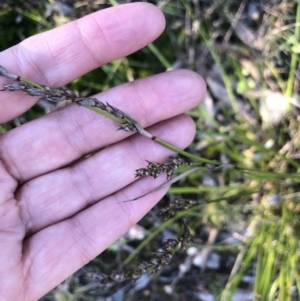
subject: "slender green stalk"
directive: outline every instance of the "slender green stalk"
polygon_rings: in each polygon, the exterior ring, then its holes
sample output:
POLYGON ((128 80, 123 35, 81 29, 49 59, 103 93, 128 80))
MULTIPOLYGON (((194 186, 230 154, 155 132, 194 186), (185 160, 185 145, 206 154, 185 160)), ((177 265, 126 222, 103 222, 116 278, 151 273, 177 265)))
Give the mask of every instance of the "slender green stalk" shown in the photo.
POLYGON ((18 79, 22 82, 24 82, 35 87, 39 89, 43 89, 43 87, 37 83, 28 79, 24 78, 25 77, 21 77, 18 79))
MULTIPOLYGON (((265 64, 268 68, 275 78, 282 93, 284 93, 284 92, 286 88, 284 80, 282 78, 275 67, 274 68, 273 62, 271 62, 265 61, 265 64)), ((291 68, 290 70, 292 70, 291 68)))
POLYGON ((231 301, 234 293, 236 290, 245 272, 249 267, 251 263, 257 252, 257 243, 252 243, 252 245, 249 241, 249 244, 247 244, 241 247, 241 251, 238 255, 233 268, 232 269, 228 282, 224 290, 221 295, 219 300, 222 301, 231 301))
POLYGON ((120 124, 122 124, 126 123, 126 121, 107 112, 102 110, 99 108, 92 106, 85 106, 86 108, 91 110, 116 122, 120 124))
POLYGON ((172 66, 162 54, 158 49, 153 43, 148 44, 148 46, 149 49, 157 58, 168 71, 173 69, 172 66))
MULTIPOLYGON (((299 54, 294 51, 292 53, 290 67, 288 80, 287 87, 285 92, 285 96, 291 97, 293 93, 294 86, 295 74, 297 67, 298 58, 299 54)), ((297 25, 296 24, 294 35, 294 41, 298 41, 298 40, 300 33, 300 27, 297 25)), ((300 0, 298 0, 297 9, 296 19, 296 23, 298 23, 300 20, 300 0)))
POLYGON ((232 84, 228 76, 225 71, 222 63, 219 56, 210 41, 205 31, 201 25, 199 32, 203 39, 213 58, 219 69, 221 73, 224 84, 230 100, 233 111, 237 114, 238 112, 238 107, 237 103, 236 98, 233 91, 232 84))
POLYGON ((159 144, 181 155, 192 159, 200 163, 203 163, 216 165, 220 165, 220 163, 218 161, 206 159, 196 156, 184 151, 173 145, 159 138, 155 137, 154 141, 159 144))
MULTIPOLYGON (((171 150, 185 157, 195 160, 196 162, 210 164, 217 165, 221 165, 218 161, 202 158, 198 156, 193 155, 167 142, 160 138, 154 136, 142 128, 142 127, 138 126, 138 132, 142 135, 150 139, 166 148, 171 150)), ((129 118, 129 119, 125 117, 124 119, 119 118, 107 112, 95 107, 91 106, 85 106, 85 107, 98 113, 116 122, 121 124, 130 123, 132 122, 132 119, 129 118)), ((137 126, 136 122, 134 126, 137 126)))
POLYGON ((117 6, 120 4, 115 0, 109 0, 110 4, 113 6, 117 6))
POLYGON ((15 7, 15 11, 19 14, 37 23, 46 27, 47 28, 49 28, 49 23, 46 21, 44 21, 45 19, 37 13, 37 14, 32 13, 37 11, 33 10, 33 8, 31 5, 31 10, 24 10, 18 7, 15 7))
POLYGON ((0 75, 1 75, 19 82, 27 84, 25 85, 14 85, 4 86, 4 90, 12 91, 23 90, 27 92, 27 94, 34 96, 41 96, 50 101, 58 101, 66 99, 70 99, 74 102, 79 104, 108 118, 122 125, 119 127, 126 131, 137 132, 143 136, 148 138, 161 145, 181 155, 192 159, 197 162, 216 165, 220 165, 220 163, 214 160, 209 160, 191 154, 149 133, 132 118, 128 115, 117 108, 108 104, 104 104, 95 98, 78 98, 74 92, 66 88, 53 88, 41 85, 33 81, 13 74, 7 71, 4 67, 0 66, 0 75))
MULTIPOLYGON (((133 261, 133 260, 142 249, 149 245, 152 240, 161 232, 167 227, 175 223, 175 221, 187 216, 189 212, 192 212, 192 208, 186 210, 178 212, 175 216, 163 222, 157 227, 154 227, 148 231, 154 231, 148 235, 139 245, 139 246, 132 251, 128 257, 124 260, 124 264, 128 264, 133 261)), ((199 213, 197 216, 199 217, 199 213)))

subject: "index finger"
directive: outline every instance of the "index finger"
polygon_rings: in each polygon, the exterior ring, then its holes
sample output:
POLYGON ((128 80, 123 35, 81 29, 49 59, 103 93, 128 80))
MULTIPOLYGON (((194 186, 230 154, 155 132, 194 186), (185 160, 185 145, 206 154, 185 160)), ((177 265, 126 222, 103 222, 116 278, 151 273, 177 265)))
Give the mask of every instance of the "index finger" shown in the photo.
MULTIPOLYGON (((82 75, 106 63, 129 54, 145 46, 158 37, 164 28, 165 23, 163 15, 160 10, 153 5, 145 3, 134 3, 119 6, 99 11, 85 17, 49 31, 29 38, 19 44, 0 53, 0 64, 13 73, 49 86, 62 86, 82 75)), ((9 102, 7 98, 7 93, 1 92, 0 97, 0 124, 8 121, 22 114, 38 101, 34 98, 21 96, 17 93, 9 94, 9 102)), ((0 77, 0 87, 6 80, 0 77)))

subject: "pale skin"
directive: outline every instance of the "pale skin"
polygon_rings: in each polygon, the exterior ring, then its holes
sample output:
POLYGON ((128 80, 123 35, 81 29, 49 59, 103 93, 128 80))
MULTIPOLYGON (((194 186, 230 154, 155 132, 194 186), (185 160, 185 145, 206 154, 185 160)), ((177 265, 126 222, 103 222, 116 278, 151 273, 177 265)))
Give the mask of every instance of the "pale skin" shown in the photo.
MULTIPOLYGON (((102 116, 85 108, 73 104, 14 129, 0 136, 0 301, 34 301, 41 297, 66 278, 98 255, 136 223, 159 201, 167 189, 162 189, 136 202, 118 203, 142 194, 166 181, 163 175, 157 179, 147 178, 136 180, 133 173, 136 169, 147 166, 145 159, 162 162, 173 153, 143 137, 116 130, 116 124, 102 116), (100 149, 94 156, 79 161, 83 156, 100 149)), ((134 52, 156 39, 164 29, 165 21, 161 12, 154 6, 144 3, 135 3, 100 11, 48 32, 32 37, 17 45, 0 53, 0 63, 11 72, 50 86, 63 86, 80 76, 106 63, 134 52)), ((188 70, 179 70, 152 76, 122 85, 96 95, 99 100, 110 103, 126 112, 152 133, 182 148, 186 147, 192 141, 195 131, 193 121, 182 113, 197 105, 205 94, 205 85, 200 76, 188 70)), ((26 96, 21 92, 0 92, 0 124, 9 121, 23 113, 37 102, 37 98, 26 96)), ((0 88, 10 80, 0 77, 0 88)))

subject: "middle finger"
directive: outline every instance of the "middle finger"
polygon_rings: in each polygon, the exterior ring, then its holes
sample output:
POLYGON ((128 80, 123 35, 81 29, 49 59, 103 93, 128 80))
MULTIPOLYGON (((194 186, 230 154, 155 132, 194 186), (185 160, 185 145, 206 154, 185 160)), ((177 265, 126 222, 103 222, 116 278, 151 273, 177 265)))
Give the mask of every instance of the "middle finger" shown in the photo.
MULTIPOLYGON (((28 182, 20 188, 17 194, 18 203, 21 209, 22 219, 27 228, 27 235, 35 233, 41 229, 65 219, 92 205, 98 201, 129 185, 136 180, 134 176, 134 171, 139 168, 147 166, 145 159, 157 162, 163 161, 171 152, 150 140, 140 136, 136 135, 116 144, 111 146, 92 156, 73 165, 39 177, 28 182)), ((189 117, 182 115, 154 126, 151 129, 155 135, 159 135, 172 143, 177 142, 181 148, 188 145, 192 139, 194 134, 194 123, 189 117)), ((166 175, 162 175, 157 179, 144 179, 150 182, 154 181, 157 186, 166 180, 166 175)))

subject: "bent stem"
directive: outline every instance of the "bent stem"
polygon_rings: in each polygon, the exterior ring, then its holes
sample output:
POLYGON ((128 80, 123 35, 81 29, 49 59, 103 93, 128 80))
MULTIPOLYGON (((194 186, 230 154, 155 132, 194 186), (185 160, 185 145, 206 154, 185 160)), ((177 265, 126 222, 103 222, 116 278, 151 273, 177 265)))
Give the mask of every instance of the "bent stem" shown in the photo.
POLYGON ((115 107, 108 104, 104 104, 95 98, 82 98, 77 96, 72 90, 65 88, 53 88, 39 84, 26 78, 15 75, 9 72, 2 66, 0 66, 0 75, 21 83, 23 85, 11 84, 4 85, 4 89, 1 91, 11 91, 24 90, 28 95, 35 96, 41 96, 41 99, 45 99, 49 101, 56 102, 69 99, 73 102, 85 107, 98 113, 120 124, 120 129, 130 132, 137 132, 143 136, 154 141, 154 142, 183 156, 192 159, 198 163, 209 164, 216 166, 220 165, 219 161, 205 159, 191 154, 153 135, 147 131, 132 118, 122 111, 115 107))

